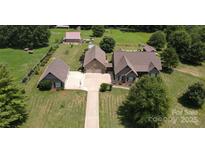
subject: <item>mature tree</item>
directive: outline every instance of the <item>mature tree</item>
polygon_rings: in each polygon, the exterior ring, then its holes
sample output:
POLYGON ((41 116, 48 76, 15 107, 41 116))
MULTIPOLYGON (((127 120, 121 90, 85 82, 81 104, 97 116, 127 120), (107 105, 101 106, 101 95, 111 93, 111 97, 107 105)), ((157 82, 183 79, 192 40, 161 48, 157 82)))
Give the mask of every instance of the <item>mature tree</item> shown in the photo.
POLYGON ((169 42, 168 42, 171 47, 172 45, 173 49, 174 47, 175 49, 178 54, 181 61, 186 61, 186 55, 189 50, 191 43, 191 36, 185 31, 176 31, 174 32, 170 35, 169 42))
POLYGON ((181 25, 169 25, 169 27, 168 25, 164 31, 166 34, 166 38, 168 42, 170 37, 170 36, 173 32, 181 30, 185 30, 185 26, 181 25))
POLYGON ((166 88, 162 80, 159 76, 157 77, 145 76, 141 78, 131 87, 128 96, 121 106, 120 106, 118 110, 119 119, 120 119, 122 124, 126 127, 158 127, 163 121, 163 120, 167 115, 169 106, 168 103, 166 88))
POLYGON ((102 37, 105 31, 105 30, 104 26, 100 25, 96 25, 92 27, 93 35, 95 37, 102 37))
POLYGON ((105 50, 103 51, 110 53, 108 52, 112 52, 115 46, 115 40, 111 37, 106 36, 101 40, 100 45, 101 49, 105 50))
POLYGON ((201 36, 201 41, 204 42, 205 42, 205 27, 203 27, 199 32, 200 38, 201 36))
POLYGON ((156 48, 157 50, 161 50, 163 47, 164 49, 164 47, 166 43, 166 38, 165 33, 161 31, 158 31, 153 34, 152 35, 147 43, 152 46, 156 48))
POLYGON ((202 107, 203 103, 204 105, 205 99, 205 88, 204 84, 197 82, 199 83, 196 83, 188 87, 188 89, 183 95, 180 99, 183 104, 188 106, 191 107, 202 107))
POLYGON ((7 71, 5 66, 1 65, 0 66, 0 127, 4 127, 8 128, 9 127, 16 127, 23 123, 25 121, 26 117, 26 112, 25 108, 24 97, 21 91, 13 85, 12 80, 9 75, 8 71, 7 71))
POLYGON ((178 56, 175 50, 175 49, 170 47, 170 48, 165 49, 161 54, 161 58, 162 62, 163 70, 170 72, 174 71, 173 70, 173 68, 174 68, 178 65, 179 61, 178 56))
POLYGON ((31 48, 37 48, 45 46, 49 45, 48 44, 50 33, 48 26, 38 26, 34 25, 22 26, 16 26, 11 25, 7 26, 0 26, 0 47, 22 48, 28 47, 31 48))
POLYGON ((191 47, 187 52, 185 55, 186 62, 191 63, 189 64, 200 65, 205 59, 205 43, 203 43, 199 41, 200 42, 197 42, 191 45, 191 47))

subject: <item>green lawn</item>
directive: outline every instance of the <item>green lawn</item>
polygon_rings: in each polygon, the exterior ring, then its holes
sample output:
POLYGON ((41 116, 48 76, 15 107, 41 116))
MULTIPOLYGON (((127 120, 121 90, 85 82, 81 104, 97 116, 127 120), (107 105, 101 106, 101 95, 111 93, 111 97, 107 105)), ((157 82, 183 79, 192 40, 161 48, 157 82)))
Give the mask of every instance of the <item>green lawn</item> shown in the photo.
POLYGON ((20 83, 20 82, 22 79, 35 64, 39 62, 39 61, 42 57, 48 50, 48 47, 44 48, 38 49, 35 49, 33 54, 29 54, 26 52, 22 50, 8 48, 4 49, 0 49, 0 63, 2 64, 6 64, 8 67, 9 71, 10 71, 12 76, 16 82, 20 83))
POLYGON ((205 108, 197 110, 191 109, 188 108, 183 106, 178 102, 177 98, 179 97, 187 90, 188 86, 199 81, 204 82, 204 81, 198 78, 188 74, 176 71, 175 72, 171 74, 167 74, 161 73, 163 75, 161 75, 163 79, 167 86, 169 94, 170 100, 170 104, 171 108, 170 113, 169 120, 168 120, 161 126, 164 127, 189 127, 205 127, 205 108), (186 113, 190 111, 191 113, 192 111, 197 113, 196 119, 200 121, 198 122, 200 123, 196 124, 195 123, 192 118, 193 118, 190 114, 188 115, 186 113), (176 112, 180 111, 179 112, 183 111, 183 113, 179 115, 176 115, 176 112), (176 122, 175 124, 175 120, 177 120, 176 122))
POLYGON ((77 70, 79 69, 81 65, 80 60, 81 55, 83 54, 84 50, 87 46, 88 45, 83 45, 75 46, 71 47, 70 45, 63 44, 62 43, 54 54, 53 57, 61 59, 66 63, 68 64, 71 70, 77 70))
MULTIPOLYGON (((10 72, 16 82, 20 83, 20 82, 22 79, 34 65, 38 63, 41 58, 45 55, 49 48, 50 47, 43 47, 45 48, 34 49, 34 53, 33 54, 29 54, 26 52, 20 49, 12 49, 10 48, 0 49, 0 64, 5 64, 7 65, 10 72)), ((56 41, 62 38, 63 38, 64 35, 63 30, 55 29, 51 29, 51 36, 49 40, 49 45, 56 43, 56 41)))
POLYGON ((73 90, 53 91, 46 91, 44 92, 40 91, 36 88, 38 79, 39 79, 39 75, 35 75, 28 83, 26 86, 26 91, 27 97, 26 102, 29 115, 27 120, 26 123, 24 123, 22 127, 26 127, 31 128, 35 127, 42 128, 71 128, 69 127, 75 128, 84 127, 85 110, 86 98, 86 92, 84 91, 73 90))
POLYGON ((118 108, 122 103, 123 101, 126 97, 128 93, 128 90, 116 88, 113 88, 111 92, 101 92, 100 95, 100 104, 99 108, 100 112, 100 127, 105 128, 118 128, 123 127, 120 123, 117 117, 117 115, 116 113, 118 108))
MULTIPOLYGON (((186 127, 184 128, 195 127, 205 127, 205 106, 201 109, 197 110, 187 108, 183 106, 178 102, 177 98, 181 96, 184 93, 188 86, 194 83, 199 81, 204 82, 204 81, 198 78, 188 74, 176 71, 171 74, 167 74, 161 73, 161 75, 168 88, 168 92, 170 99, 170 110, 168 118, 162 125, 161 127, 176 127, 181 128, 186 127), (182 111, 183 113, 180 112, 182 111)), ((126 97, 128 91, 127 90, 117 89, 114 88, 112 92, 110 92, 100 93, 100 126, 103 127, 112 127, 110 128, 123 127, 119 123, 116 112, 118 108, 126 97)))
MULTIPOLYGON (((119 48, 132 50, 136 50, 137 47, 138 49, 138 45, 142 43, 146 43, 151 35, 153 33, 135 32, 123 32, 119 30, 115 29, 106 29, 104 36, 110 36, 114 38, 116 42, 116 46, 115 50, 119 49, 119 48)), ((63 36, 64 36, 66 31, 76 31, 78 30, 70 29, 52 29, 52 34, 55 34, 62 37, 63 36)), ((89 39, 92 35, 92 30, 81 30, 81 37, 84 39, 89 39)), ((94 38, 94 43, 98 45, 99 45, 99 43, 103 37, 99 37, 101 38, 94 38)))

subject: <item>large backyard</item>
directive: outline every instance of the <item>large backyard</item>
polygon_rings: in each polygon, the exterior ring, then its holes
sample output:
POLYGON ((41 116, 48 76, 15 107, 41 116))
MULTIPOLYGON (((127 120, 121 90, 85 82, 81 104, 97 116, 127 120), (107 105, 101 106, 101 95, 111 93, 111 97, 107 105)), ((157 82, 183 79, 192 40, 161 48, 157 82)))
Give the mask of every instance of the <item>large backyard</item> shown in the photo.
MULTIPOLYGON (((8 67, 10 72, 18 86, 25 88, 26 92, 26 98, 28 114, 28 118, 22 127, 84 127, 85 110, 86 100, 86 92, 73 90, 40 92, 36 87, 41 74, 46 66, 41 68, 39 74, 33 76, 27 84, 22 84, 21 81, 26 74, 42 57, 48 51, 48 47, 34 50, 34 54, 29 54, 22 50, 12 49, 0 49, 0 63, 6 64, 8 67)), ((170 118, 177 115, 173 115, 173 111, 187 110, 191 110, 184 107, 178 102, 177 97, 181 95, 188 86, 193 83, 199 81, 205 82, 205 64, 198 67, 194 67, 182 64, 171 74, 160 73, 167 86, 169 94, 171 109, 169 115, 170 118)), ((128 90, 115 88, 110 92, 100 93, 100 127, 123 127, 117 117, 116 111, 128 94, 128 90)), ((151 34, 150 33, 126 32, 122 32, 118 30, 108 29, 104 35, 113 37, 117 43, 115 49, 116 50, 122 48, 132 50, 138 48, 139 45, 147 42, 151 34)), ((71 70, 78 70, 81 66, 80 59, 84 52, 84 49, 87 48, 87 44, 72 47, 68 45, 60 44, 59 48, 55 52, 52 57, 59 58, 65 61, 70 66, 71 70)), ((205 110, 204 108, 197 111, 197 117, 200 123, 187 122, 181 121, 182 117, 185 117, 184 113, 178 117, 176 122, 169 119, 163 123, 162 127, 205 127, 205 110)), ((63 38, 66 29, 51 29, 50 46, 63 38)), ((81 30, 82 37, 86 39, 93 33, 89 30, 81 30)), ((94 44, 98 44, 101 38, 94 39, 94 44)))

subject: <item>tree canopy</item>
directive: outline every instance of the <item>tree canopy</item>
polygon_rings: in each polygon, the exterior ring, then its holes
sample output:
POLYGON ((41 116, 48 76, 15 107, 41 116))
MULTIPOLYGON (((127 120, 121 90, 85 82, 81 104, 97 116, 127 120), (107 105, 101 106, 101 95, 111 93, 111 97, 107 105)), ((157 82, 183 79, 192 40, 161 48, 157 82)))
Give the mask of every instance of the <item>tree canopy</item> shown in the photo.
POLYGON ((132 86, 126 99, 123 103, 124 104, 119 107, 117 114, 118 113, 120 119, 122 124, 126 127, 158 127, 163 121, 163 120, 167 115, 169 106, 168 101, 166 88, 162 80, 159 76, 157 77, 152 77, 147 75, 142 77, 132 86))
POLYGON ((203 62, 205 59, 205 43, 203 43, 199 41, 200 42, 194 42, 196 43, 192 44, 190 48, 185 55, 185 58, 186 62, 187 62, 191 64, 200 65, 202 61, 203 62))
POLYGON ((101 49, 105 50, 103 51, 110 53, 108 52, 112 52, 115 46, 115 40, 111 37, 106 36, 101 40, 100 45, 101 49))
POLYGON ((169 72, 173 71, 173 67, 174 68, 178 65, 179 61, 178 56, 175 50, 175 49, 170 47, 170 48, 165 49, 161 54, 162 66, 164 71, 168 71, 169 72))
POLYGON ((166 41, 166 37, 164 32, 162 31, 158 31, 153 34, 151 36, 147 43, 152 46, 156 48, 158 50, 160 50, 165 47, 166 41))
POLYGON ((105 31, 105 30, 104 26, 100 25, 96 25, 92 27, 93 35, 95 37, 102 37, 105 31))
POLYGON ((174 32, 170 35, 169 42, 168 42, 171 47, 175 48, 175 49, 178 54, 181 61, 186 61, 186 55, 189 50, 191 43, 191 36, 185 31, 176 31, 174 32))
POLYGON ((48 26, 37 26, 33 25, 23 26, 16 26, 10 25, 8 26, 0 26, 0 47, 3 48, 9 47, 14 48, 37 48, 47 46, 49 41, 50 33, 48 26))
POLYGON ((0 66, 0 127, 8 128, 9 127, 16 127, 23 123, 26 119, 26 112, 24 98, 23 94, 12 82, 12 80, 5 66, 1 65, 0 66))

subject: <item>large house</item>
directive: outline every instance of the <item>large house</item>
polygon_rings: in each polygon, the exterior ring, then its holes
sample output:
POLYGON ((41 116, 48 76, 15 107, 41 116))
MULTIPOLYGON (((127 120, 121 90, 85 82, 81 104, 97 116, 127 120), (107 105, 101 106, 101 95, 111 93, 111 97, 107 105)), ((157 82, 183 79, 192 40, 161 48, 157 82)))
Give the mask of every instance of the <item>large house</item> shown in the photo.
POLYGON ((81 40, 80 32, 66 32, 65 34, 64 41, 63 39, 64 43, 73 44, 78 44, 82 43, 82 38, 81 40))
POLYGON ((85 53, 84 63, 83 66, 84 67, 84 71, 88 73, 104 73, 112 71, 113 77, 115 82, 120 83, 131 83, 137 78, 145 74, 149 74, 153 76, 157 75, 162 69, 160 58, 158 58, 154 52, 135 52, 117 51, 113 53, 112 62, 113 63, 108 63, 106 59, 106 55, 104 51, 99 47, 95 46, 91 48, 85 53))
POLYGON ((107 71, 111 66, 112 68, 112 63, 108 63, 106 59, 106 55, 104 51, 99 47, 98 46, 94 46, 90 48, 85 54, 84 63, 83 62, 84 71, 88 73, 103 73, 107 72, 107 71))
POLYGON ((52 88, 64 88, 65 82, 67 78, 68 72, 69 74, 69 69, 68 65, 63 62, 63 61, 59 59, 56 59, 52 61, 45 70, 41 77, 40 76, 39 84, 41 81, 48 80, 52 82, 52 88))
POLYGON ((157 74, 162 70, 161 62, 159 58, 152 52, 131 52, 117 51, 119 52, 114 52, 113 57, 113 64, 114 78, 116 82, 127 83, 133 82, 134 80, 144 74, 156 75, 157 74))

